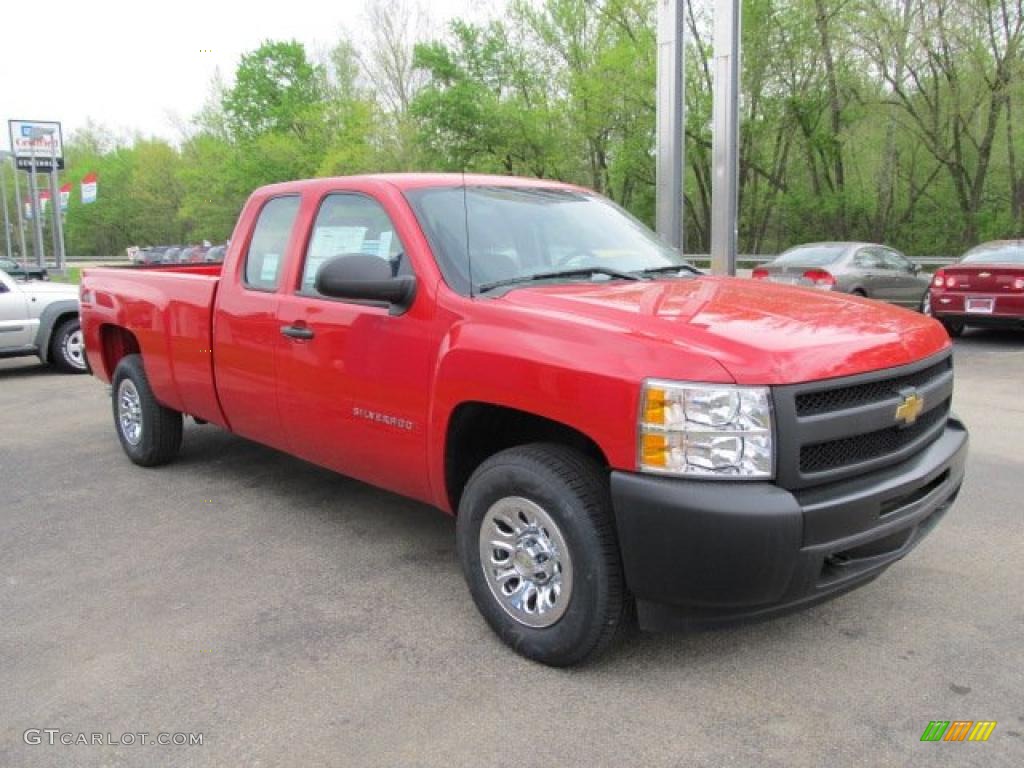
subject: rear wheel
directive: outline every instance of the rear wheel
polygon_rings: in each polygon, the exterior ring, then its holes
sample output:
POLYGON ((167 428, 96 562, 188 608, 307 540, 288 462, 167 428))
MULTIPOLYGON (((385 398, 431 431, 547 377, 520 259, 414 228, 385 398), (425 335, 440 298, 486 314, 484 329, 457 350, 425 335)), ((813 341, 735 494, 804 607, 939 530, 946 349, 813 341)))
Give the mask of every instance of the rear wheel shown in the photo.
POLYGON ((116 430, 123 449, 130 459, 138 465, 149 467, 164 464, 176 457, 182 443, 182 414, 161 405, 152 394, 140 355, 134 354, 123 357, 118 364, 112 380, 113 394, 113 413, 116 430))
POLYGON ((559 445, 535 444, 507 449, 488 459, 473 473, 462 496, 457 524, 457 543, 461 565, 475 604, 496 634, 513 649, 531 659, 554 666, 570 666, 602 651, 611 643, 625 616, 625 589, 606 476, 590 457, 559 445))
POLYGON ((930 291, 927 291, 924 295, 921 302, 920 307, 920 312, 927 316, 932 316, 932 309, 931 304, 930 291))
POLYGON ((50 359, 55 367, 66 373, 85 373, 87 368, 83 335, 78 318, 70 318, 58 326, 51 339, 50 352, 50 359))

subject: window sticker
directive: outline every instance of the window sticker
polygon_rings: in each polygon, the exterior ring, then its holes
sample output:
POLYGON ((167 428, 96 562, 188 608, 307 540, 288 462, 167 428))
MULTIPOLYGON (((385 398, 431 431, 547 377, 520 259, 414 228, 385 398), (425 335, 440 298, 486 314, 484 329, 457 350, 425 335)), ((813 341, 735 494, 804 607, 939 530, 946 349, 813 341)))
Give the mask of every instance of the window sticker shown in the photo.
POLYGON ((392 230, 385 230, 380 233, 377 254, 381 259, 389 259, 393 234, 392 230))
POLYGON ((278 267, 280 259, 280 254, 268 253, 263 256, 260 274, 260 280, 263 282, 268 282, 272 283, 276 281, 278 267))
POLYGON ((322 260, 336 256, 361 252, 367 229, 366 227, 343 226, 318 226, 315 230, 313 238, 309 251, 309 258, 322 260))

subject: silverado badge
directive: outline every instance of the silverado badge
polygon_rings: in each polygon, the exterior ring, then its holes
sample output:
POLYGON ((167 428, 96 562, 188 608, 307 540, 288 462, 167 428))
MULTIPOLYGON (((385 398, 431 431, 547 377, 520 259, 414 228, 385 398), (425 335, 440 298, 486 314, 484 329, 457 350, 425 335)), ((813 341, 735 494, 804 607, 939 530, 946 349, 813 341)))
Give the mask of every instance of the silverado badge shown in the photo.
POLYGON ((914 423, 924 408, 924 399, 915 391, 911 391, 906 393, 902 394, 902 399, 896 410, 895 415, 896 420, 908 426, 914 423))

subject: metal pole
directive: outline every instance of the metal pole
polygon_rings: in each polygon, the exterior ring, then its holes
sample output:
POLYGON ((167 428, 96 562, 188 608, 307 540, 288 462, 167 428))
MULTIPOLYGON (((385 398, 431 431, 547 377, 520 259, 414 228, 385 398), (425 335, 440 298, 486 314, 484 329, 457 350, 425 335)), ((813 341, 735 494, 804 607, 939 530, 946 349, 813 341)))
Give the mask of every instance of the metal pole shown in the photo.
POLYGON ((31 206, 34 228, 34 243, 37 266, 45 267, 45 255, 43 249, 43 241, 38 190, 36 179, 36 168, 35 139, 33 138, 30 145, 30 184, 31 206))
POLYGON ((738 219, 738 139, 737 135, 740 22, 740 0, 716 0, 714 22, 714 57, 713 134, 712 150, 713 162, 711 239, 711 271, 716 274, 735 275, 738 219))
POLYGON ((658 48, 656 98, 656 228, 662 239, 682 251, 685 247, 683 206, 685 158, 684 130, 685 126, 685 90, 684 67, 685 45, 684 11, 686 0, 658 0, 657 42, 658 48))
POLYGON ((10 224, 9 209, 6 185, 6 163, 0 163, 0 195, 3 199, 3 218, 5 238, 5 258, 9 260, 13 260, 12 246, 10 232, 10 224))
POLYGON ((64 244, 58 170, 56 152, 56 132, 50 133, 51 145, 51 171, 50 175, 51 185, 51 203, 54 209, 53 245, 55 262, 55 268, 59 271, 64 269, 64 244))
POLYGON ((23 214, 23 201, 21 197, 19 177, 19 171, 12 154, 11 158, 14 175, 17 219, 18 223, 18 231, 20 250, 20 254, 23 262, 27 267, 27 251, 25 238, 23 214))

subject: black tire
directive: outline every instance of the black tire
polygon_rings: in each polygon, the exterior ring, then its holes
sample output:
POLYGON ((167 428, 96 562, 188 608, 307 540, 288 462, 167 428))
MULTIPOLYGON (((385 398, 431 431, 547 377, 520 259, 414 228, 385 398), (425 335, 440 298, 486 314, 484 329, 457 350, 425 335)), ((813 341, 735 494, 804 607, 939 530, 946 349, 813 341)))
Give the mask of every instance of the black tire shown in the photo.
POLYGON ((863 290, 858 288, 851 291, 850 295, 859 297, 863 298, 867 298, 867 293, 863 290))
POLYGON ((123 357, 116 367, 112 381, 112 406, 115 428, 123 449, 132 462, 140 466, 151 467, 167 463, 174 459, 178 453, 182 442, 183 421, 181 413, 162 406, 154 397, 146 376, 142 358, 137 353, 123 357), (137 396, 137 414, 141 429, 138 435, 129 436, 120 416, 123 408, 122 397, 131 397, 132 390, 137 396))
POLYGON ((627 599, 606 473, 593 460, 579 452, 561 445, 531 444, 505 450, 484 461, 470 477, 459 504, 457 524, 457 545, 462 569, 476 606, 497 635, 514 650, 526 657, 551 666, 570 666, 600 653, 611 644, 626 615, 627 599), (528 626, 510 615, 489 588, 481 560, 480 531, 488 511, 499 500, 520 496, 541 507, 557 526, 571 558, 572 584, 563 615, 548 627, 528 626))
POLYGON ((944 327, 951 338, 959 338, 962 334, 965 328, 963 321, 947 319, 942 319, 941 322, 944 327))
POLYGON ((80 325, 78 318, 74 317, 64 321, 55 329, 50 342, 49 358, 54 367, 65 373, 80 374, 88 371, 80 325))

